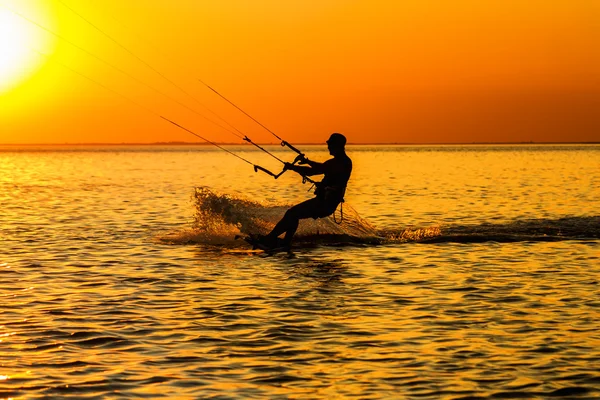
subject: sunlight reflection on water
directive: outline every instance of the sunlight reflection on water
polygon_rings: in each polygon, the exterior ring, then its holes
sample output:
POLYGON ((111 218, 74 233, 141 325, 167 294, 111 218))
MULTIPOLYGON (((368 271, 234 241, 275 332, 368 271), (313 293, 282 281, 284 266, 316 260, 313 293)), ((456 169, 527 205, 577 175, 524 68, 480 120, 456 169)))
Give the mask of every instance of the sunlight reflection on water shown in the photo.
MULTIPOLYGON (((600 244, 597 238, 551 242, 401 243, 373 246, 320 246, 297 250, 294 255, 263 256, 238 248, 168 244, 155 238, 163 233, 189 227, 193 219, 192 187, 202 185, 272 203, 290 203, 310 195, 292 174, 274 181, 230 161, 226 156, 203 147, 26 152, 0 152, 1 247, 0 397, 27 398, 211 398, 405 398, 438 399, 515 398, 600 398, 600 314, 598 295, 600 244)), ((600 214, 599 147, 551 147, 545 148, 350 148, 356 167, 346 200, 377 227, 437 226, 454 229, 493 222, 511 230, 515 220, 586 216, 592 223, 600 214)), ((326 155, 314 150, 314 160, 326 155)))

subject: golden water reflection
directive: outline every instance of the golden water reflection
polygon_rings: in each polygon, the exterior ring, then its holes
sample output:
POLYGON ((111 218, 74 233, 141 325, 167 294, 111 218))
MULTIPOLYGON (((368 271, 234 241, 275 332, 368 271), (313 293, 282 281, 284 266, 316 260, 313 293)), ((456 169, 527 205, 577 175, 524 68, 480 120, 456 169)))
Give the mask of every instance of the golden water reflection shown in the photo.
MULTIPOLYGON (((198 151, 135 152, 130 151, 0 154, 7 163, 0 166, 1 231, 0 338, 0 397, 33 398, 131 397, 190 399, 226 396, 233 398, 415 398, 426 399, 599 397, 600 325, 598 293, 600 247, 597 239, 572 236, 552 241, 414 243, 414 239, 381 245, 317 246, 297 250, 295 255, 267 257, 214 246, 173 244, 155 239, 158 235, 190 227, 193 216, 192 189, 201 183, 225 192, 233 187, 251 197, 271 196, 265 202, 291 202, 306 194, 302 185, 292 186, 293 176, 284 177, 281 187, 244 172, 217 153, 198 151)), ((593 227, 598 214, 598 186, 584 187, 598 181, 597 153, 553 150, 521 156, 518 151, 375 151, 355 150, 356 171, 348 197, 349 203, 376 226, 396 232, 445 234, 448 229, 462 234, 469 229, 520 230, 518 220, 530 231, 557 221, 559 227, 593 227), (562 218, 572 215, 583 216, 562 226, 562 218)))

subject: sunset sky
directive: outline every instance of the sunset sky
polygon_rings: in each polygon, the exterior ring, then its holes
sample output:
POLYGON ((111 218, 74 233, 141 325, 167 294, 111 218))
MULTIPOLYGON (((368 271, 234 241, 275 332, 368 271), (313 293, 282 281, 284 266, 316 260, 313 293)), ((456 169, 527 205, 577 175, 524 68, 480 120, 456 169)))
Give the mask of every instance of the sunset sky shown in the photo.
POLYGON ((276 142, 275 138, 198 82, 205 81, 283 138, 294 143, 322 142, 333 131, 345 133, 351 143, 428 143, 600 141, 600 2, 596 0, 217 0, 156 0, 134 1, 112 0, 0 0, 0 143, 97 143, 201 141, 159 118, 163 115, 216 142, 240 143, 239 137, 207 121, 205 117, 224 125, 223 119, 258 142, 276 142))

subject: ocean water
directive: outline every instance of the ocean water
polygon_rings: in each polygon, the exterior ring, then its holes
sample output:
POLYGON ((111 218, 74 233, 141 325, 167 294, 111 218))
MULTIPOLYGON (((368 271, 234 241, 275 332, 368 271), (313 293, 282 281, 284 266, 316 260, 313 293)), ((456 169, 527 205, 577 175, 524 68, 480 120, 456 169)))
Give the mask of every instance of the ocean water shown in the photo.
MULTIPOLYGON (((310 187, 291 171, 276 180, 216 148, 204 146, 0 146, 0 398, 27 399, 167 398, 172 399, 499 399, 600 398, 600 145, 348 146, 354 168, 341 218, 303 222, 292 254, 267 255, 252 251, 235 235, 268 230, 290 205, 311 197, 310 187)), ((281 167, 266 155, 243 145, 228 148, 274 171, 281 167)), ((326 160, 325 146, 303 146, 312 160, 326 160)), ((294 158, 285 148, 273 146, 279 157, 294 158)))

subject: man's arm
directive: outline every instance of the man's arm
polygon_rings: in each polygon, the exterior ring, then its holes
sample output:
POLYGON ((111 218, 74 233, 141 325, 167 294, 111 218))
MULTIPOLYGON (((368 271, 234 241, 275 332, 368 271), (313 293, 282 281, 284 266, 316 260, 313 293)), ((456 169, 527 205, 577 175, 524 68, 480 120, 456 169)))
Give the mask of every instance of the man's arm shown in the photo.
POLYGON ((300 162, 300 164, 304 164, 304 163, 309 165, 309 166, 313 168, 317 168, 322 167, 323 163, 318 162, 310 160, 306 158, 305 161, 306 162, 300 162))
POLYGON ((307 176, 311 176, 315 175, 324 174, 324 170, 323 163, 307 160, 306 159, 306 163, 310 166, 303 166, 293 165, 290 163, 285 164, 286 169, 288 169, 297 172, 302 175, 307 176))

